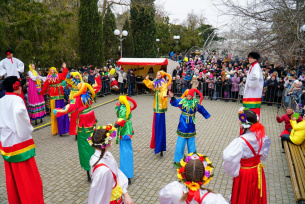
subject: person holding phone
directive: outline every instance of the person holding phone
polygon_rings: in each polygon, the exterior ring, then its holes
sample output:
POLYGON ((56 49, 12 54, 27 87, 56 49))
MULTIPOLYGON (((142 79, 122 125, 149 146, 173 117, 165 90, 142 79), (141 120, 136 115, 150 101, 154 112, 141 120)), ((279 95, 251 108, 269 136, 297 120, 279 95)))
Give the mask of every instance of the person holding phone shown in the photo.
POLYGON ((298 113, 294 113, 292 116, 292 118, 290 121, 292 128, 291 133, 289 134, 283 134, 281 137, 282 148, 284 149, 283 142, 284 141, 286 141, 292 143, 296 145, 301 145, 305 140, 305 116, 304 116, 302 121, 298 123, 297 122, 298 117, 299 119, 299 115, 298 113))
MULTIPOLYGON (((292 118, 293 113, 294 115, 294 111, 291 107, 287 107, 286 110, 286 114, 285 114, 280 117, 277 112, 276 117, 276 119, 278 123, 282 123, 284 120, 285 124, 285 128, 284 130, 280 135, 280 137, 285 134, 288 134, 289 135, 292 129, 291 123, 290 122, 292 118)), ((300 115, 297 120, 298 123, 302 121, 302 117, 300 115)))

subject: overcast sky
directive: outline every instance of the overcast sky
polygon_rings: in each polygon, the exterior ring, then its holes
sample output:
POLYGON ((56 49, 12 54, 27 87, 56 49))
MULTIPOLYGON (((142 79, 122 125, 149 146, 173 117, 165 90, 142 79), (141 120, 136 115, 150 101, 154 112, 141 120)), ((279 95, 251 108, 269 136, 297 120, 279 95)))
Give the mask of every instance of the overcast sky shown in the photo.
POLYGON ((227 26, 225 25, 230 24, 232 17, 228 15, 224 15, 223 12, 225 12, 226 8, 225 6, 221 6, 217 5, 218 9, 213 5, 212 0, 156 0, 156 4, 164 5, 164 9, 170 17, 170 21, 176 23, 181 23, 187 19, 187 14, 193 11, 194 13, 198 14, 202 14, 202 16, 206 18, 206 23, 211 25, 220 29, 220 31, 229 30, 227 26))

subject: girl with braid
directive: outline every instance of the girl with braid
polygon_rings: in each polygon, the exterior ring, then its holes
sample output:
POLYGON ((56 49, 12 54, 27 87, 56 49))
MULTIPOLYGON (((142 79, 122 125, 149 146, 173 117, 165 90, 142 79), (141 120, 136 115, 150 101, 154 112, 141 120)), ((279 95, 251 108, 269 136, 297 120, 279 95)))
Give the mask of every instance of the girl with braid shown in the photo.
POLYGON ((266 160, 270 149, 271 141, 265 134, 265 127, 259 122, 259 117, 257 113, 247 108, 241 107, 238 113, 239 123, 243 133, 240 137, 234 139, 224 151, 223 154, 223 166, 224 170, 228 175, 233 177, 233 185, 231 199, 231 204, 267 204, 267 195, 265 175, 263 169, 265 166, 260 162, 266 160))
POLYGON ((177 175, 180 181, 181 182, 175 181, 165 186, 159 193, 159 199, 161 204, 228 204, 221 194, 218 194, 209 189, 203 188, 202 185, 207 185, 212 178, 212 172, 213 168, 212 164, 208 158, 200 154, 196 153, 190 153, 181 160, 179 164, 176 165, 177 169, 177 175))
POLYGON ((90 161, 92 176, 92 182, 91 187, 89 193, 88 204, 123 204, 121 203, 129 204, 133 204, 133 202, 127 191, 128 184, 128 180, 127 178, 118 167, 114 157, 109 151, 111 147, 111 140, 116 137, 116 129, 111 124, 103 127, 99 126, 97 130, 95 130, 91 137, 87 138, 89 143, 94 149, 95 147, 95 152, 91 158, 90 161), (123 203, 122 194, 124 197, 124 201, 123 203))

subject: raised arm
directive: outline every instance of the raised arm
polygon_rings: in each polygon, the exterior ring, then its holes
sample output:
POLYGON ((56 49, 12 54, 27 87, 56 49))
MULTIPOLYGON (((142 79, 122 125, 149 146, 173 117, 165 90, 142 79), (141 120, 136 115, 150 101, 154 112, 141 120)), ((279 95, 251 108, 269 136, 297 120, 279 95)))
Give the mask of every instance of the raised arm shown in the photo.
POLYGON ((44 95, 48 89, 49 87, 49 80, 46 80, 44 83, 42 88, 40 92, 40 95, 44 95))
POLYGON ((56 117, 59 117, 65 115, 69 113, 71 113, 75 112, 78 108, 78 103, 76 103, 76 99, 77 101, 80 100, 80 95, 79 97, 73 100, 71 100, 70 104, 66 105, 64 108, 60 109, 54 109, 53 112, 56 117))
POLYGON ((144 79, 143 82, 149 89, 154 89, 153 82, 148 79, 144 79))

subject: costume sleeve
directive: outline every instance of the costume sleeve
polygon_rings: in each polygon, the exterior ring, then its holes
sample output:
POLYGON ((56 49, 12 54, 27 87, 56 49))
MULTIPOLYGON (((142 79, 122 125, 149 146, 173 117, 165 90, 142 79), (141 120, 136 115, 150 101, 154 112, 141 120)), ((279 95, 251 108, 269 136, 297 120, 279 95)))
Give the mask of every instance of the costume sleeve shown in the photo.
POLYGON ((276 119, 278 123, 282 123, 284 121, 285 117, 284 118, 285 115, 281 116, 280 118, 276 118, 276 119))
POLYGON ((77 102, 78 100, 76 99, 80 99, 80 95, 78 98, 71 101, 70 104, 66 105, 64 108, 60 109, 54 109, 53 112, 56 117, 59 117, 65 115, 69 113, 71 113, 75 112, 78 108, 78 102, 77 102))
POLYGON ((178 107, 179 104, 182 99, 177 99, 174 97, 172 97, 170 102, 172 106, 177 107, 178 107))
POLYGON ((144 79, 143 82, 149 89, 154 89, 153 82, 148 79, 144 79))
POLYGON ((119 169, 118 170, 118 175, 117 180, 118 184, 122 187, 123 193, 124 194, 128 192, 127 190, 128 184, 128 179, 123 172, 119 169))
MULTIPOLYGON (((173 204, 173 200, 172 196, 173 196, 172 190, 175 189, 174 182, 173 182, 169 184, 167 184, 164 188, 163 187, 159 193, 159 200, 161 204, 173 204)), ((182 195, 182 192, 181 193, 182 195)))
POLYGON ((250 88, 254 88, 258 87, 259 83, 260 74, 259 67, 255 65, 252 70, 253 73, 252 74, 248 81, 248 85, 250 88))
POLYGON ((112 174, 109 168, 103 166, 96 169, 93 175, 93 177, 89 193, 88 204, 105 203, 110 203, 111 196, 112 192, 112 188, 115 186, 115 182, 112 174))
POLYGON ((228 203, 221 194, 215 193, 210 192, 204 199, 203 202, 205 204, 228 204, 228 203))
POLYGON ((270 137, 265 136, 263 139, 263 143, 262 148, 260 154, 261 152, 261 160, 266 161, 270 148, 271 142, 272 141, 268 138, 270 137))
POLYGON ((40 92, 40 95, 44 95, 48 89, 49 87, 49 80, 46 80, 44 83, 42 88, 40 92))
POLYGON ((5 68, 4 69, 4 64, 3 60, 1 61, 0 62, 0 76, 4 76, 7 72, 5 68))
POLYGON ((116 106, 116 111, 118 111, 118 121, 117 119, 116 124, 122 127, 124 127, 124 126, 126 122, 126 107, 121 105, 120 108, 118 107, 120 106, 116 106), (117 109, 119 108, 119 110, 117 109))
POLYGON ((95 92, 95 93, 99 92, 102 87, 102 85, 101 78, 99 74, 98 73, 95 77, 95 81, 93 85, 92 86, 95 92))
POLYGON ((197 109, 199 113, 203 115, 206 119, 210 118, 211 116, 205 109, 203 106, 198 103, 197 104, 197 109))
POLYGON ((167 87, 167 83, 162 83, 161 90, 160 88, 161 94, 162 98, 163 97, 167 96, 167 91, 168 91, 167 87))
POLYGON ((32 72, 31 71, 27 71, 29 72, 27 73, 32 80, 35 81, 40 77, 38 76, 34 76, 32 72))
POLYGON ((13 111, 14 119, 16 126, 16 132, 19 138, 29 138, 29 134, 30 136, 34 130, 33 126, 31 125, 29 116, 25 106, 24 103, 20 97, 20 101, 16 101, 16 104, 13 111))
POLYGON ((224 159, 223 166, 224 170, 229 176, 236 177, 239 175, 240 167, 240 159, 241 161, 243 151, 241 141, 240 142, 241 138, 237 138, 233 140, 229 145, 223 152, 223 161, 224 159))
POLYGON ((16 58, 15 57, 14 61, 17 62, 17 70, 18 72, 23 73, 24 71, 24 63, 20 60, 16 58))
POLYGON ((68 69, 67 68, 63 68, 63 72, 58 74, 60 80, 62 81, 66 79, 68 73, 68 69))

